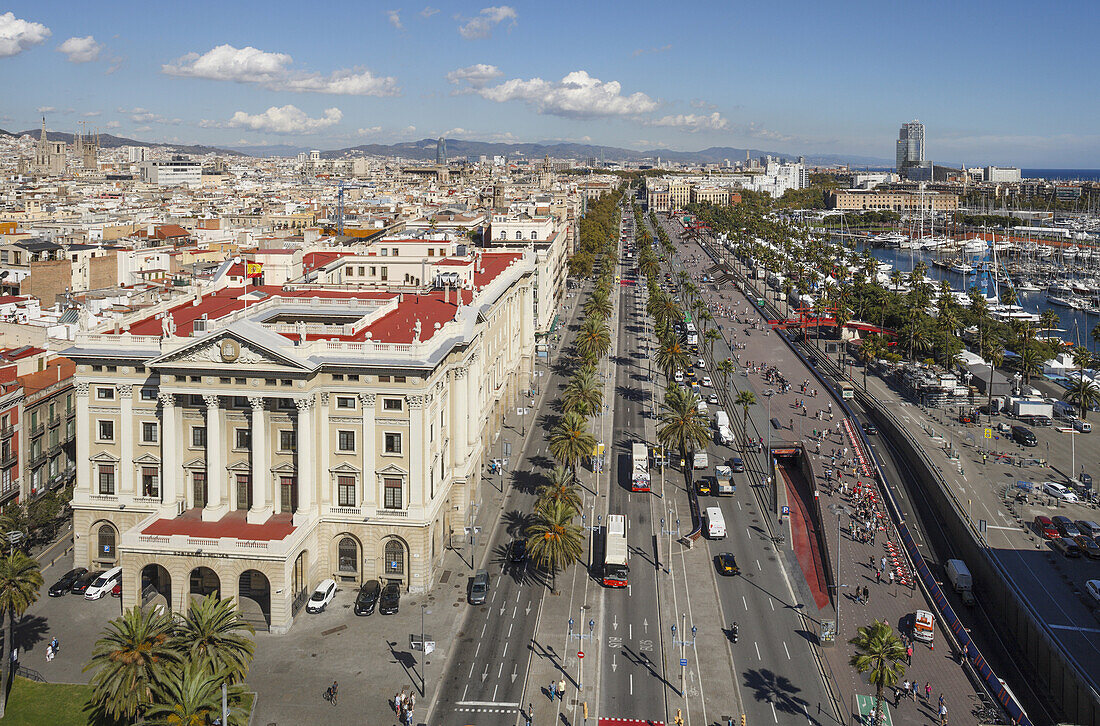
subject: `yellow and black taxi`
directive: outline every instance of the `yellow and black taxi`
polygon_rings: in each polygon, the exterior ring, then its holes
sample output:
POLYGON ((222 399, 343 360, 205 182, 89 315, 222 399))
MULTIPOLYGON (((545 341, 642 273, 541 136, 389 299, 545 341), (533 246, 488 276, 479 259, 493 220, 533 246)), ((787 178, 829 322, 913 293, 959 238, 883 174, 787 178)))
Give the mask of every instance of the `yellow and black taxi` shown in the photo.
POLYGON ((697 495, 710 495, 712 492, 712 485, 709 477, 704 476, 696 480, 697 495))
POLYGON ((739 568, 733 554, 728 552, 724 552, 717 555, 715 559, 719 574, 726 576, 734 576, 739 574, 739 568))

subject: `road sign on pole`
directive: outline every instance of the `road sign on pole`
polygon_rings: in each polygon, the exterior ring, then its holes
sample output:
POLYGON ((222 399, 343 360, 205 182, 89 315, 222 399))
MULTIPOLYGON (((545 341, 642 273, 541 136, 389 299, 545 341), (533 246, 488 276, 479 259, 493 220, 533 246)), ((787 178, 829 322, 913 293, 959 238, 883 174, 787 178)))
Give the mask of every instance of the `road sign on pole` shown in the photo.
POLYGON ((583 659, 585 654, 584 653, 583 651, 578 651, 577 656, 579 657, 577 658, 583 659))
POLYGON ((681 660, 680 658, 680 663, 681 667, 685 667, 688 665, 688 661, 686 658, 682 658, 681 660))

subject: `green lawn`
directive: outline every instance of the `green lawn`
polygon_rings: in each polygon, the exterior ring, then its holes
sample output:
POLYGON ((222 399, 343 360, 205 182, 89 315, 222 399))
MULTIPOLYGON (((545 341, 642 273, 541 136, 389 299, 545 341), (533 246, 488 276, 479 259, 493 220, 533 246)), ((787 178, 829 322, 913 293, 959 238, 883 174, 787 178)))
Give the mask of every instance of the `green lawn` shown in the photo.
POLYGON ((2 722, 6 726, 44 726, 48 724, 59 726, 84 726, 89 722, 83 706, 88 702, 92 689, 89 685, 39 683, 18 677, 14 680, 7 704, 6 714, 2 722))
MULTIPOLYGON (((39 683, 16 676, 7 703, 6 715, 0 722, 5 726, 87 726, 89 722, 84 707, 91 695, 92 689, 89 685, 39 683)), ((244 693, 242 706, 246 714, 250 712, 254 698, 254 693, 244 693)))

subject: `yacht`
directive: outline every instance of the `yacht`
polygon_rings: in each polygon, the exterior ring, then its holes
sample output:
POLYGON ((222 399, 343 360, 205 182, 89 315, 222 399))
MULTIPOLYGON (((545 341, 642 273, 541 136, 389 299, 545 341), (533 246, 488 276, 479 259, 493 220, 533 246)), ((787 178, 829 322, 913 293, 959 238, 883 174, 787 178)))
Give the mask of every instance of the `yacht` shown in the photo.
POLYGON ((956 273, 965 275, 974 274, 974 267, 967 263, 959 261, 950 265, 948 269, 956 273))
POLYGON ((1048 294, 1047 299, 1048 304, 1063 307, 1074 309, 1085 309, 1086 305, 1085 301, 1076 296, 1066 297, 1048 294))
POLYGON ((985 252, 989 248, 989 244, 985 240, 978 238, 974 238, 964 242, 962 248, 965 253, 974 254, 985 252))
POLYGON ((1021 280, 1020 283, 1015 286, 1016 292, 1028 293, 1035 292, 1039 292, 1041 288, 1029 280, 1021 280))

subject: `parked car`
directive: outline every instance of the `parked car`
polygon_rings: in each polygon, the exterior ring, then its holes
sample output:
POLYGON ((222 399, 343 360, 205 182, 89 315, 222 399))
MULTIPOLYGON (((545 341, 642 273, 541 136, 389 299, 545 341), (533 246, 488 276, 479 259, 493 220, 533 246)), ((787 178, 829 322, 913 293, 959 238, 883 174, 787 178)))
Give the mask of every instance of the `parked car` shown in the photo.
POLYGON ((1097 604, 1100 605, 1100 580, 1088 580, 1085 585, 1086 590, 1097 604))
POLYGON ((1061 515, 1057 515, 1050 518, 1062 537, 1074 538, 1082 534, 1072 521, 1067 517, 1061 515))
POLYGON ((1057 538, 1061 536, 1053 522, 1049 517, 1042 515, 1037 515, 1034 520, 1034 525, 1037 533, 1045 539, 1050 539, 1057 538))
POLYGON ((85 594, 89 586, 97 579, 105 573, 104 569, 97 571, 89 571, 75 580, 71 589, 71 593, 81 595, 85 594))
POLYGON ((86 589, 84 593, 85 600, 96 600, 108 595, 116 584, 120 582, 122 569, 121 567, 116 567, 101 573, 86 589))
POLYGON ((1068 558, 1078 558, 1082 556, 1082 551, 1075 541, 1071 539, 1063 537, 1056 537, 1051 540, 1052 548, 1068 558))
POLYGON ((366 616, 373 613, 377 604, 381 590, 381 584, 376 580, 368 580, 361 585, 354 602, 353 610, 356 616, 366 616))
POLYGON ((111 596, 121 598, 122 592, 122 587, 121 582, 117 582, 111 590, 111 596))
POLYGON ((334 597, 336 590, 336 584, 333 579, 329 578, 320 582, 317 587, 308 600, 306 607, 307 613, 318 613, 322 612, 334 597))
POLYGON ((1098 535, 1100 535, 1100 524, 1090 520, 1079 520, 1074 523, 1081 532, 1081 533, 1094 538, 1098 535))
POLYGON ((399 612, 400 587, 398 583, 394 582, 389 582, 383 588, 379 600, 378 609, 379 613, 383 615, 395 614, 399 612))
POLYGON ((709 478, 710 477, 702 476, 696 480, 697 494, 700 495, 712 495, 712 484, 709 478))
POLYGON ((468 600, 471 605, 480 605, 486 602, 489 590, 489 573, 485 570, 478 570, 469 582, 469 587, 468 600))
POLYGON ((51 597, 59 597, 64 595, 70 593, 75 582, 88 572, 87 568, 79 567, 71 570, 60 577, 55 584, 48 589, 48 595, 51 597))
POLYGON ((1073 538, 1073 539, 1084 555, 1091 559, 1100 559, 1100 545, 1094 539, 1084 535, 1079 535, 1073 538))
POLYGON ((712 405, 718 405, 719 401, 718 397, 716 393, 710 393, 707 398, 707 402, 712 405))
POLYGON ((708 375, 704 375, 702 378, 702 385, 709 388, 712 387, 712 378, 708 375))
POLYGON ((1078 499, 1077 495, 1071 490, 1064 485, 1054 482, 1047 481, 1043 483, 1043 491, 1048 495, 1064 502, 1069 502, 1076 503, 1078 499))

